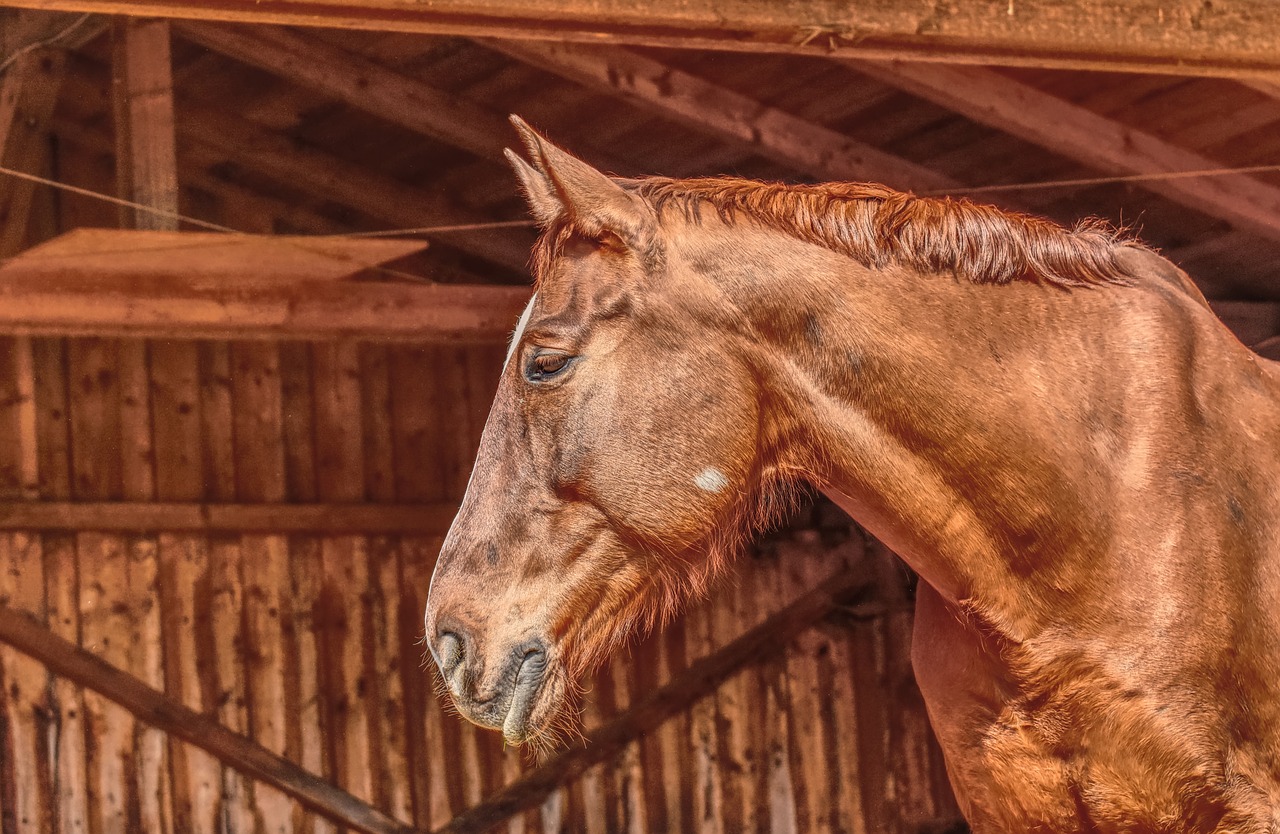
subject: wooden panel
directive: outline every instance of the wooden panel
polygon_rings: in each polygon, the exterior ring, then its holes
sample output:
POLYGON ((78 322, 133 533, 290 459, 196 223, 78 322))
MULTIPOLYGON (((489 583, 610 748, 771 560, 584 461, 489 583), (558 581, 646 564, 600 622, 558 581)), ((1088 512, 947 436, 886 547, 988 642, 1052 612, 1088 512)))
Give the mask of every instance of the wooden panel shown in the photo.
MULTIPOLYGON (((837 528, 782 534, 736 567, 734 575, 662 632, 612 660, 588 690, 588 735, 604 742, 592 760, 556 759, 548 771, 519 751, 503 751, 499 735, 464 724, 434 692, 435 672, 422 650, 422 612, 441 535, 464 483, 504 351, 330 343, 128 342, 36 339, 31 345, 30 382, 19 385, 21 363, 0 363, 0 388, 32 390, 36 455, 22 442, 0 446, 0 461, 36 460, 43 500, 0 503, 0 526, 22 520, 35 532, 0 533, 0 542, 27 541, 30 548, 0 547, 0 578, 46 615, 49 628, 165 693, 380 808, 384 822, 437 830, 479 803, 505 831, 907 831, 957 818, 905 664, 908 604, 895 567, 879 581, 898 582, 893 603, 831 620, 818 614, 772 648, 753 635, 743 647, 734 642, 831 574, 852 569, 855 585, 877 571, 859 563, 861 536, 837 528), (739 655, 731 669, 702 663, 728 646, 739 655), (525 798, 507 815, 486 804, 513 792, 525 798)), ((163 740, 102 698, 60 679, 37 689, 52 705, 32 723, 44 741, 10 760, 36 786, 42 830, 96 834, 113 830, 333 832, 336 825, 175 737, 163 740)), ((20 805, 0 792, 0 823, 20 805)), ((8 685, 15 667, 0 649, 0 674, 8 685)))

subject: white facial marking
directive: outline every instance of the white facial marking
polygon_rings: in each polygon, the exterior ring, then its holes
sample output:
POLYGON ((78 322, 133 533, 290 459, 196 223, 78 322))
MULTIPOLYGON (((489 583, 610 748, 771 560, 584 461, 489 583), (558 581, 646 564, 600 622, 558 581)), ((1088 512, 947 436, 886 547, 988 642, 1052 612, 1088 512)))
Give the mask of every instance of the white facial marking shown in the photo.
POLYGON ((519 344, 532 312, 536 299, 536 292, 530 299, 519 319, 514 332, 511 338, 504 363, 504 369, 509 363, 513 355, 519 344))
POLYGON ((724 489, 729 483, 727 478, 719 469, 712 467, 708 467, 702 471, 693 479, 696 486, 705 491, 713 493, 717 493, 724 489))

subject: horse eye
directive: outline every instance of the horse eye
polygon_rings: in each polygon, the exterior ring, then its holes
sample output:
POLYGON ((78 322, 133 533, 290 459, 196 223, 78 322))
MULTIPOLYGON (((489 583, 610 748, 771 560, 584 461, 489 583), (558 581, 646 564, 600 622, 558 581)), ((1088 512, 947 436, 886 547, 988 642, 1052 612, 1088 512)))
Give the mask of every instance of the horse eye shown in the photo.
POLYGON ((526 377, 532 381, 541 381, 555 376, 567 368, 572 357, 566 354, 554 353, 542 353, 534 356, 531 360, 526 372, 526 377))

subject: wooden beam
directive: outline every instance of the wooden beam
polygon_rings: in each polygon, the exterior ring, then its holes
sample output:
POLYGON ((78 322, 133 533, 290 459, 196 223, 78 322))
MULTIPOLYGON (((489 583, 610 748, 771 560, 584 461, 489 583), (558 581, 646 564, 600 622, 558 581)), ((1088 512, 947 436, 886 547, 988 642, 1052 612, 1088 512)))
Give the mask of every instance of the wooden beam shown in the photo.
MULTIPOLYGON (((5 168, 38 174, 48 151, 49 121, 56 103, 65 68, 65 56, 57 50, 37 49, 20 56, 0 80, 0 162, 5 168)), ((31 182, 0 174, 0 258, 21 250, 24 243, 34 186, 31 182)))
MULTIPOLYGON (((266 175, 283 184, 349 206, 400 229, 441 225, 483 224, 493 219, 461 206, 448 199, 376 173, 318 149, 296 145, 287 138, 262 129, 222 111, 182 101, 179 106, 178 135, 184 141, 217 151, 226 159, 266 175)), ((458 232, 435 238, 448 245, 521 274, 526 274, 529 254, 534 240, 533 232, 508 228, 458 232)))
POLYGON ((543 69, 612 95, 621 95, 663 117, 748 148, 779 163, 821 179, 852 181, 872 180, 905 190, 944 190, 958 186, 957 182, 932 170, 750 98, 737 92, 629 50, 564 43, 488 40, 485 45, 543 69))
MULTIPOLYGON (((488 831, 509 818, 541 803, 553 790, 574 780, 589 768, 612 757, 630 743, 660 726, 664 721, 688 709, 693 703, 715 691, 724 681, 741 670, 782 653, 795 637, 826 619, 836 610, 857 614, 860 600, 872 586, 863 565, 841 571, 741 636, 674 676, 666 685, 637 701, 630 709, 585 735, 585 743, 554 755, 536 769, 474 807, 457 816, 436 834, 477 834, 488 831)), ((880 603, 873 601, 864 605, 873 613, 880 603)))
POLYGON ((985 0, 942 4, 903 0, 876 0, 854 3, 843 0, 689 0, 676 4, 631 0, 344 0, 219 0, 8 0, 14 6, 39 9, 412 32, 434 34, 792 53, 964 63, 1244 77, 1267 75, 1280 79, 1280 6, 1269 0, 1233 0, 1210 5, 1200 0, 985 0))
MULTIPOLYGON (((228 258, 226 267, 215 272, 174 268, 171 273, 129 266, 130 256, 103 251, 95 258, 87 254, 66 264, 55 258, 39 259, 39 248, 0 267, 0 330, 26 334, 143 336, 157 338, 233 338, 310 339, 355 338, 382 341, 503 344, 529 297, 529 288, 491 285, 456 285, 299 278, 293 263, 276 273, 228 258)), ((272 239, 276 246, 295 247, 298 258, 327 257, 325 239, 272 239)), ((201 247, 174 247, 172 263, 201 255, 201 247)), ((338 266, 349 271, 364 265, 360 261, 338 260, 338 266)), ((352 241, 339 238, 332 242, 341 250, 352 241)))
MULTIPOLYGON (((179 209, 169 24, 166 20, 121 18, 114 25, 113 85, 117 144, 116 163, 119 196, 175 215, 179 209)), ((178 229, 178 218, 121 206, 122 226, 140 229, 178 229)))
POLYGON ((240 62, 255 66, 416 132, 497 162, 502 160, 502 149, 512 143, 514 135, 504 116, 382 65, 357 53, 338 47, 307 33, 275 27, 235 27, 191 22, 177 24, 176 31, 184 38, 240 62))
POLYGON ((413 829, 245 737, 231 731, 208 716, 195 711, 91 653, 49 631, 28 614, 0 604, 0 640, 43 663, 53 674, 98 693, 128 710, 140 720, 201 749, 248 776, 279 789, 307 807, 338 824, 371 834, 412 834, 413 829))
POLYGON ((421 504, 222 504, 158 502, 68 502, 12 501, 0 503, 0 530, 61 531, 89 531, 131 533, 151 532, 308 534, 323 535, 358 534, 379 535, 444 535, 457 511, 456 503, 421 504))
MULTIPOLYGON (((971 118, 1109 174, 1146 174, 1214 169, 1224 167, 1220 162, 1176 146, 1152 134, 1133 128, 989 69, 895 62, 887 63, 860 61, 847 64, 873 77, 971 118)), ((1229 222, 1239 228, 1280 241, 1280 189, 1245 175, 1233 175, 1146 180, 1134 183, 1181 204, 1229 222)))

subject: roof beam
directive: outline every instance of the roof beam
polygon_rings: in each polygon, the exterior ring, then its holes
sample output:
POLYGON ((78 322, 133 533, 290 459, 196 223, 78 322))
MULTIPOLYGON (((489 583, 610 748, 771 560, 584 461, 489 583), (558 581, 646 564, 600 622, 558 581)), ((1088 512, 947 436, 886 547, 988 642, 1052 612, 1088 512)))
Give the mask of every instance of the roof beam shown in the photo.
MULTIPOLYGON (((1221 168, 1223 164, 986 68, 895 62, 849 61, 847 65, 908 92, 1105 173, 1119 175, 1171 173, 1221 168)), ((1201 212, 1225 220, 1239 228, 1280 241, 1280 190, 1244 174, 1141 180, 1135 184, 1201 212)))
MULTIPOLYGON (((0 80, 0 163, 9 169, 38 174, 48 151, 49 121, 53 112, 65 70, 65 56, 59 50, 37 49, 18 57, 0 80)), ((35 183, 0 174, 0 258, 13 254, 23 246, 35 183)))
POLYGON ((932 191, 958 187, 957 182, 937 172, 755 100, 740 93, 629 50, 573 44, 527 41, 484 41, 485 45, 525 62, 612 95, 621 95, 661 116, 749 148, 763 156, 817 178, 848 181, 874 180, 905 190, 932 191))
POLYGON ((796 53, 967 63, 1248 77, 1280 76, 1280 5, 1270 0, 1239 0, 1210 4, 1197 0, 987 0, 944 4, 897 0, 852 3, 845 0, 689 0, 676 4, 629 0, 349 0, 219 0, 7 0, 13 6, 37 9, 416 32, 453 35, 796 53))
MULTIPOLYGON (((493 220, 441 197, 371 171, 314 148, 300 147, 286 138, 261 129, 245 121, 210 108, 184 102, 179 107, 178 134, 184 141, 214 150, 229 160, 284 184, 351 207, 400 229, 441 225, 482 224, 493 220)), ((520 229, 486 229, 451 233, 441 242, 524 275, 534 234, 520 229)))

